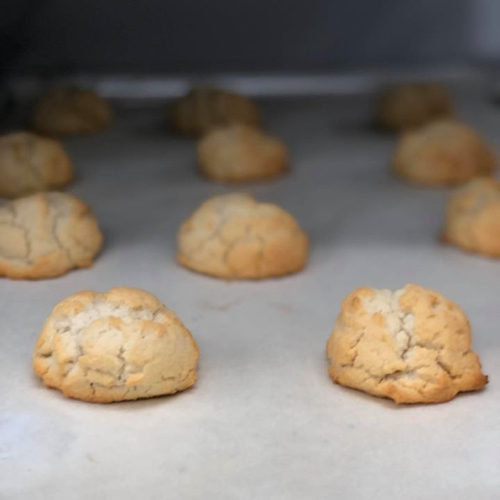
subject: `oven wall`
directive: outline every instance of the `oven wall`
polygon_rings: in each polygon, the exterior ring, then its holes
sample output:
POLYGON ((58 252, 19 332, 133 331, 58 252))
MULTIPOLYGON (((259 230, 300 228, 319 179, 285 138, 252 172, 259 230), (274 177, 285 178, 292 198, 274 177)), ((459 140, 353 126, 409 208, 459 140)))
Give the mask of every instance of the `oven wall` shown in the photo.
POLYGON ((0 54, 3 72, 34 72, 50 74, 63 72, 114 71, 184 73, 234 71, 256 72, 293 71, 325 71, 356 67, 444 64, 463 64, 475 59, 481 51, 495 49, 499 36, 494 22, 489 23, 491 33, 477 35, 474 31, 478 19, 491 18, 491 10, 498 12, 500 5, 490 1, 444 0, 426 0, 415 2, 396 0, 373 1, 289 0, 186 0, 182 1, 148 0, 87 0, 83 2, 63 0, 2 0, 0 20, 0 54))

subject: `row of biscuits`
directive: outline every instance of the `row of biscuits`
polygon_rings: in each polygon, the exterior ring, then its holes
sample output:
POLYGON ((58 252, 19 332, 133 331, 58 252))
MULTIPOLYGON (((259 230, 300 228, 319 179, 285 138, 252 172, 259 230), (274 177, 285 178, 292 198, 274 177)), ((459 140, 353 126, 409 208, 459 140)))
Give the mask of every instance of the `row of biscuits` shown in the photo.
MULTIPOLYGON (((418 129, 409 131, 403 134, 396 148, 393 160, 393 170, 398 176, 412 183, 430 186, 445 186, 463 183, 476 177, 491 176, 495 168, 496 159, 491 149, 477 133, 465 125, 452 121, 437 121, 418 129)), ((236 124, 224 128, 218 127, 206 134, 198 143, 198 160, 200 171, 209 178, 225 182, 243 182, 278 176, 286 171, 288 160, 287 149, 281 141, 254 128, 236 124)), ((0 137, 0 196, 13 198, 36 192, 62 188, 71 182, 74 175, 72 163, 59 141, 27 132, 16 132, 0 137)))
MULTIPOLYGON (((403 178, 413 183, 431 186, 441 186, 462 183, 475 177, 492 175, 495 165, 495 155, 478 133, 455 118, 451 99, 440 86, 423 84, 396 87, 382 94, 375 114, 377 123, 381 126, 402 132, 393 160, 394 171, 403 178)), ((210 178, 226 182, 241 182, 276 176, 285 172, 289 160, 286 145, 262 130, 260 111, 254 102, 235 93, 200 87, 191 91, 172 105, 171 116, 172 127, 177 133, 200 136, 197 149, 200 171, 210 178)), ((34 136, 17 134, 3 138, 1 150, 13 157, 12 151, 17 151, 25 158, 2 158, 1 163, 7 171, 0 171, 0 186, 5 186, 2 195, 14 197, 40 190, 62 187, 71 180, 67 159, 55 143, 42 142, 34 136), (29 166, 40 172, 37 186, 33 180, 22 183, 24 177, 30 178, 29 166)), ((111 107, 93 92, 76 89, 56 89, 43 96, 35 107, 31 121, 34 129, 42 134, 54 137, 95 132, 109 125, 112 115, 111 107)))
MULTIPOLYGON (((308 254, 308 238, 293 216, 275 204, 258 202, 250 195, 236 193, 218 196, 205 201, 182 225, 177 235, 179 263, 194 271, 225 279, 263 279, 297 272, 305 266, 308 254)), ((76 268, 89 267, 102 247, 103 237, 95 217, 88 206, 71 194, 49 192, 17 199, 0 205, 0 276, 16 279, 39 279, 56 277, 76 268)), ((500 184, 491 179, 477 179, 460 188, 450 197, 442 237, 444 241, 459 246, 468 251, 494 257, 500 257, 499 233, 500 219, 500 184)))
MULTIPOLYGON (((307 257, 307 238, 294 219, 278 206, 266 203, 257 203, 249 195, 236 194, 217 197, 202 204, 182 227, 178 235, 179 262, 193 270, 224 278, 239 279, 277 276, 300 270, 305 264, 307 257)), ((101 247, 103 238, 90 208, 72 195, 51 192, 16 199, 0 205, 0 275, 16 279, 35 279, 59 276, 74 268, 90 266, 101 247)), ((500 257, 500 184, 492 178, 477 178, 458 188, 450 197, 446 210, 443 240, 469 251, 493 257, 500 257)), ((60 179, 71 177, 70 163, 64 151, 49 139, 25 139, 25 134, 17 134, 14 142, 0 152, 0 168, 5 174, 4 179, 21 179, 18 183, 3 184, 4 192, 12 193, 12 186, 27 186, 38 189, 55 187, 60 179), (53 176, 51 182, 44 182, 55 169, 45 168, 46 165, 59 165, 58 177, 53 176), (51 161, 43 162, 45 152, 51 161), (19 174, 24 165, 27 172, 19 174), (26 157, 31 154, 37 161, 26 157), (32 173, 38 167, 37 175, 32 173)))
MULTIPOLYGON (((474 177, 491 175, 495 167, 495 156, 484 140, 472 129, 454 118, 451 98, 437 85, 408 85, 388 90, 380 99, 376 113, 377 123, 403 132, 395 151, 393 166, 395 173, 411 182, 431 186, 451 185, 464 182, 474 177)), ((286 170, 288 159, 287 148, 283 143, 262 130, 260 112, 255 103, 234 93, 201 87, 191 91, 172 105, 171 120, 173 129, 179 133, 201 136, 197 148, 200 171, 210 178, 226 182, 242 182, 279 175, 286 170)), ((15 197, 37 191, 63 187, 72 179, 71 165, 60 144, 25 133, 5 135, 0 144, 0 183, 2 196, 15 197)), ((95 132, 110 124, 112 110, 105 101, 92 92, 78 89, 56 89, 43 96, 35 107, 31 121, 34 129, 42 134, 54 137, 95 132)))
MULTIPOLYGON (((66 318, 61 331, 55 325, 47 336, 42 332, 35 353, 35 369, 47 385, 59 388, 69 396, 96 401, 112 401, 172 393, 192 385, 198 354, 189 333, 165 340, 164 349, 171 353, 172 344, 192 347, 175 351, 175 359, 161 360, 162 349, 154 344, 162 330, 154 324, 160 307, 151 314, 141 301, 153 300, 129 289, 122 289, 109 294, 133 298, 134 307, 123 310, 118 299, 109 309, 106 295, 93 294, 91 304, 80 305, 74 296, 68 299, 84 332, 89 326, 89 338, 80 339, 70 333, 74 318, 66 318), (105 350, 110 346, 105 333, 112 332, 114 354, 105 350), (145 338, 146 332, 152 333, 146 346, 136 337, 145 338), (138 347, 128 353, 123 344, 138 347), (61 345, 70 350, 53 353, 61 345), (150 354, 140 359, 145 347, 150 354), (60 332, 64 341, 56 341, 60 332), (129 329, 128 324, 141 322, 129 329), (189 360, 185 366, 181 359, 189 360)), ((426 333, 402 320, 400 329, 392 331, 395 319, 416 317, 416 311, 404 312, 400 298, 408 295, 407 288, 388 297, 386 291, 367 317, 377 326, 369 336, 368 351, 379 341, 387 348, 387 355, 398 355, 399 362, 388 363, 384 357, 382 367, 390 369, 379 377, 371 369, 357 378, 364 365, 356 366, 355 359, 362 359, 364 333, 354 344, 361 346, 350 366, 341 361, 347 354, 346 346, 331 340, 328 349, 331 376, 335 381, 401 402, 434 402, 448 400, 461 391, 477 389, 486 383, 476 355, 470 351, 470 332, 461 343, 464 320, 458 321, 459 334, 452 329, 448 318, 437 332, 445 336, 445 343, 423 345, 426 333), (413 351, 426 359, 426 366, 413 366, 413 351), (399 346, 402 333, 406 334, 405 349, 399 346), (391 316, 381 314, 391 304, 391 316)), ((292 217, 275 205, 257 202, 247 195, 236 194, 217 197, 204 203, 183 225, 178 235, 179 261, 191 269, 222 278, 241 279, 277 276, 300 270, 306 262, 308 247, 307 237, 292 217)), ((206 132, 199 144, 200 165, 206 174, 220 180, 235 181, 275 175, 282 172, 286 163, 286 150, 275 140, 255 128, 258 116, 243 98, 227 92, 202 90, 191 93, 174 107, 174 122, 181 131, 196 134, 206 132)), ((52 258, 60 267, 53 276, 72 268, 88 265, 99 249, 102 239, 95 220, 78 200, 65 200, 69 195, 50 193, 17 200, 8 205, 5 215, 6 226, 13 233, 5 240, 21 243, 21 255, 16 254, 20 247, 7 248, 15 263, 30 266, 35 260, 37 269, 48 269, 52 258), (73 222, 80 219, 94 234, 92 238, 81 238, 85 233, 73 222), (40 253, 38 247, 50 248, 49 255, 40 253), (91 249, 86 244, 88 239, 94 243, 91 249)), ((488 173, 492 170, 482 167, 481 152, 488 147, 467 128, 453 121, 439 124, 452 134, 430 134, 430 144, 445 151, 450 141, 471 151, 472 167, 466 162, 466 171, 447 183, 455 183, 488 173), (464 141, 455 139, 457 127, 467 137, 464 141)), ((480 179, 464 190, 465 194, 460 199, 477 196, 486 202, 473 203, 475 212, 482 221, 498 200, 499 189, 493 181, 480 179), (494 195, 484 196, 484 190, 494 195)), ((473 246, 477 242, 475 218, 466 213, 465 222, 454 224, 457 235, 469 230, 469 250, 495 254, 473 246)), ((443 298, 419 287, 410 287, 415 297, 432 295, 433 309, 443 298)), ((424 140, 413 142, 413 151, 430 149, 424 132, 424 140)), ((345 317, 332 335, 332 339, 341 339, 344 334, 345 317)), ((346 331, 346 339, 359 329, 358 318, 346 331)), ((460 200, 454 204, 459 215, 464 215, 461 205, 460 200)), ((446 238, 453 243, 453 231, 446 231, 446 238)), ((458 306, 446 304, 445 310, 459 310, 458 306)), ((417 155, 407 154, 410 165, 417 155)))
MULTIPOLYGON (((191 333, 176 315, 147 291, 130 288, 116 288, 104 293, 87 291, 72 295, 56 305, 45 322, 34 349, 33 368, 46 386, 60 390, 65 396, 91 402, 106 403, 172 394, 189 388, 196 383, 199 349, 191 333)), ((448 401, 459 393, 483 388, 488 381, 482 370, 478 355, 471 348, 471 333, 467 318, 459 306, 436 292, 411 284, 394 292, 363 287, 354 291, 345 298, 326 347, 330 375, 335 382, 381 397, 389 398, 398 403, 435 403, 448 401)))

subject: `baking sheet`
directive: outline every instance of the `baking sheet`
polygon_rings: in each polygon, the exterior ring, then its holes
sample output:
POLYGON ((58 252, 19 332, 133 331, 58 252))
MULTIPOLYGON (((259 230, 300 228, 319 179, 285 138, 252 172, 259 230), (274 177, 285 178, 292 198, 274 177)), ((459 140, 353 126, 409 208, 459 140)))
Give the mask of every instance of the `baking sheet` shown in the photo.
MULTIPOLYGON (((72 272, 61 278, 35 282, 0 281, 0 499, 166 498, 171 499, 333 499, 496 499, 500 497, 500 335, 500 262, 466 254, 437 243, 447 190, 414 188, 391 178, 387 167, 395 139, 366 127, 370 101, 363 96, 262 100, 267 126, 291 147, 292 173, 273 182, 245 186, 261 199, 277 202, 295 214, 311 238, 310 263, 304 272, 287 278, 257 282, 225 282, 189 272, 175 264, 175 233, 180 223, 207 197, 233 188, 209 182, 196 175, 194 141, 173 136, 164 129, 164 108, 153 105, 120 106, 114 126, 102 134, 64 141, 78 170, 78 180, 69 190, 93 206, 106 237, 106 247, 92 269, 72 272), (31 352, 42 323, 56 302, 81 289, 105 290, 118 285, 141 287, 154 293, 179 315, 192 332, 201 350, 199 381, 193 389, 174 396, 121 404, 97 405, 66 399, 56 391, 43 388, 31 372, 31 352), (485 391, 460 396, 445 405, 400 406, 330 383, 324 349, 343 296, 360 285, 394 288, 413 281, 435 289, 461 304, 472 322, 474 345, 491 380, 485 391)), ((461 115, 481 130, 496 147, 500 146, 500 111, 484 98, 479 87, 458 88, 461 115)))

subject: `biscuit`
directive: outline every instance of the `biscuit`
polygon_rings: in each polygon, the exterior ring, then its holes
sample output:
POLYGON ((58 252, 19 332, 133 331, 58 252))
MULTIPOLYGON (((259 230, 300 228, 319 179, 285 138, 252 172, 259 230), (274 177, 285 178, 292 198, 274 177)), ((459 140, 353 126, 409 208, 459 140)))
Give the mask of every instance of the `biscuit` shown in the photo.
POLYGON ((200 135, 217 126, 222 126, 234 123, 240 123, 257 127, 260 122, 260 113, 256 104, 248 98, 233 92, 205 87, 193 88, 188 94, 174 102, 171 111, 171 120, 173 129, 179 133, 189 135, 200 135))
POLYGON ((16 279, 35 279, 56 277, 65 273, 71 269, 91 266, 94 258, 100 249, 103 239, 96 220, 89 207, 80 200, 69 194, 54 192, 37 194, 0 204, 0 276, 16 279))
POLYGON ((403 84, 390 87, 381 93, 378 100, 376 112, 376 122, 384 128, 394 130, 402 130, 417 127, 433 121, 453 116, 453 105, 452 100, 445 88, 436 84, 403 84))
POLYGON ((482 178, 471 181, 464 186, 459 188, 451 195, 446 208, 446 219, 443 237, 446 241, 468 251, 482 254, 486 256, 500 258, 500 182, 490 178, 482 178))
POLYGON ((301 270, 306 263, 308 251, 308 239, 293 217, 281 208, 273 204, 257 202, 252 196, 244 194, 229 194, 211 198, 203 203, 182 226, 178 234, 178 260, 183 266, 198 272, 226 279, 260 279, 289 274, 301 270))
POLYGON ((93 91, 74 88, 56 88, 43 95, 33 109, 32 126, 38 132, 51 136, 64 136, 94 133, 108 126, 112 119, 112 110, 109 104, 93 91))
POLYGON ((491 175, 495 169, 496 159, 494 153, 482 138, 471 128, 461 123, 447 120, 432 123, 424 127, 402 134, 393 159, 393 170, 400 177, 410 182, 427 186, 444 186, 462 183, 479 176, 491 175))
POLYGON ((196 382, 196 371, 199 354, 197 345, 189 332, 174 312, 166 308, 154 295, 142 290, 124 287, 112 289, 106 293, 87 291, 77 293, 63 300, 56 305, 47 319, 37 340, 33 356, 33 369, 46 386, 60 390, 65 396, 91 402, 105 403, 146 398, 178 392, 190 387, 196 382))
POLYGON ((0 137, 0 196, 4 197, 13 198, 37 192, 61 188, 69 183, 73 177, 73 169, 72 164, 61 144, 57 141, 26 132, 15 132, 0 137))
POLYGON ((471 334, 468 320, 459 306, 436 292, 410 283, 396 292, 363 287, 351 292, 343 301, 341 310, 327 345, 327 355, 329 359, 329 372, 334 382, 366 392, 373 395, 392 399, 397 403, 436 403, 450 400, 460 392, 478 390, 489 381, 482 371, 478 356, 471 348, 471 334))
POLYGON ((210 131, 199 140, 197 149, 199 166, 202 173, 212 179, 229 182, 241 182, 277 176, 286 170, 288 155, 285 145, 277 139, 252 127, 236 124, 221 128, 216 128, 210 131))

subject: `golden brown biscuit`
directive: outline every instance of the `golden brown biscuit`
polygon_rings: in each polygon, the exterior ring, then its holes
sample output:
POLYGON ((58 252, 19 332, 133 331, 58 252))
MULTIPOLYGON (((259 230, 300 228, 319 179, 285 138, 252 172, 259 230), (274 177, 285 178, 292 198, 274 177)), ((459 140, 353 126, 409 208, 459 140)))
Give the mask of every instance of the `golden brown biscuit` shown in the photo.
POLYGON ((463 187, 459 188, 451 195, 446 208, 446 219, 444 233, 444 239, 448 242, 471 252, 479 253, 487 256, 500 258, 500 182, 489 178, 482 178, 471 181, 463 187))
POLYGON ((465 182, 475 177, 489 175, 493 173, 496 163, 496 159, 492 150, 480 136, 471 128, 461 123, 453 121, 439 121, 403 134, 396 149, 393 161, 394 172, 399 176, 413 183, 429 186, 441 186, 452 185, 465 182))
POLYGON ((178 133, 190 135, 200 135, 217 126, 222 126, 234 123, 240 123, 252 126, 258 126, 260 122, 260 113, 256 104, 248 98, 233 92, 210 88, 201 87, 192 89, 187 95, 174 102, 171 111, 172 126, 178 133))
POLYGON ((33 110, 32 122, 33 128, 43 134, 54 136, 62 136, 94 133, 108 126, 112 119, 112 110, 109 104, 93 91, 74 88, 56 88, 43 95, 33 110))
POLYGON ((57 141, 26 132, 15 132, 0 137, 0 196, 12 198, 37 192, 60 188, 68 184, 73 179, 73 168, 70 160, 61 144, 57 141))
POLYGON ((390 87, 381 93, 377 104, 376 117, 376 122, 384 128, 395 130, 402 130, 417 127, 433 121, 453 116, 453 104, 450 96, 444 87, 436 84, 403 84, 390 87))
POLYGON ((301 270, 306 263, 308 251, 308 238, 292 216, 276 205, 257 202, 252 196, 244 194, 229 194, 211 198, 203 203, 182 226, 178 235, 178 261, 186 267, 199 272, 226 279, 260 279, 289 274, 301 270))
POLYGON ((459 306, 436 292, 410 283, 396 292, 363 287, 351 292, 343 301, 341 310, 327 345, 327 355, 330 363, 329 372, 334 382, 378 396, 392 399, 397 403, 434 403, 448 401, 461 392, 481 389, 487 382, 487 378, 482 372, 478 355, 470 349, 471 341, 470 324, 459 306))
POLYGON ((69 194, 53 192, 28 196, 0 204, 0 276, 16 279, 35 279, 56 277, 74 268, 90 267, 102 244, 102 235, 98 227, 97 222, 89 207, 80 200, 69 194))
POLYGON ((196 380, 196 371, 199 354, 197 346, 190 333, 173 311, 166 308, 154 295, 142 290, 131 288, 115 288, 105 293, 88 291, 77 293, 63 300, 56 305, 47 319, 36 343, 33 358, 34 371, 43 381, 46 386, 60 390, 65 396, 91 402, 105 403, 151 397, 178 392, 192 386, 196 380))
POLYGON ((241 182, 277 176, 285 171, 288 158, 288 153, 285 145, 277 139, 252 127, 236 124, 221 128, 214 128, 199 140, 197 149, 199 166, 202 173, 211 178, 222 181, 233 182, 241 182))

